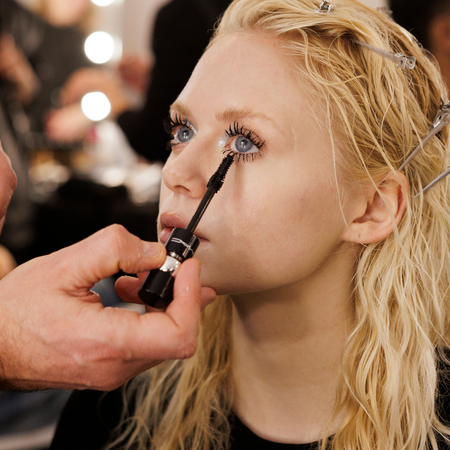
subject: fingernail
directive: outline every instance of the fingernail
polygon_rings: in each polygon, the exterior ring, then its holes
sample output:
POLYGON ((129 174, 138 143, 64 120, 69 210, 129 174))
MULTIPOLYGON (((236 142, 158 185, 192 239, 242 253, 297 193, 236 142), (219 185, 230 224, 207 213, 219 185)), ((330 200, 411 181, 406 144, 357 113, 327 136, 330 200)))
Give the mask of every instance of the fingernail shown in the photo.
POLYGON ((157 257, 161 252, 162 246, 161 244, 153 242, 145 242, 144 240, 143 245, 143 252, 146 257, 153 258, 157 257))

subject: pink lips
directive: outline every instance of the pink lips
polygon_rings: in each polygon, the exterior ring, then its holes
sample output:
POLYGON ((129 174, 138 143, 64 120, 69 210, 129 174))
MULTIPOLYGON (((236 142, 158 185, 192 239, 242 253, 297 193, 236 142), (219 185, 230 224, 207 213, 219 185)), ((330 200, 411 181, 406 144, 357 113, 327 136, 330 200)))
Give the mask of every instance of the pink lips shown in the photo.
MULTIPOLYGON (((159 237, 161 242, 165 244, 173 228, 186 228, 189 222, 184 220, 176 214, 174 214, 165 212, 161 214, 160 219, 161 228, 162 230, 159 237)), ((195 234, 200 240, 207 240, 201 234, 196 231, 195 234)))

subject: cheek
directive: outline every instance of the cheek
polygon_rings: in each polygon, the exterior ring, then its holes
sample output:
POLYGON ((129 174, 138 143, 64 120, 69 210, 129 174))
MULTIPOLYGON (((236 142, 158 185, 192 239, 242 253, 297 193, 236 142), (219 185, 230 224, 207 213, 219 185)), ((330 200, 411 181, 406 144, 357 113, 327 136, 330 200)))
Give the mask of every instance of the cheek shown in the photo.
POLYGON ((222 294, 230 294, 256 291, 274 288, 297 281, 314 271, 323 261, 339 245, 343 222, 336 210, 335 190, 327 185, 320 185, 316 183, 314 187, 294 190, 287 186, 281 186, 277 189, 267 187, 258 190, 252 195, 243 196, 220 209, 229 212, 218 216, 214 227, 221 232, 215 233, 216 238, 210 247, 203 252, 199 249, 198 256, 205 261, 202 269, 204 277, 203 281, 216 289, 222 294))

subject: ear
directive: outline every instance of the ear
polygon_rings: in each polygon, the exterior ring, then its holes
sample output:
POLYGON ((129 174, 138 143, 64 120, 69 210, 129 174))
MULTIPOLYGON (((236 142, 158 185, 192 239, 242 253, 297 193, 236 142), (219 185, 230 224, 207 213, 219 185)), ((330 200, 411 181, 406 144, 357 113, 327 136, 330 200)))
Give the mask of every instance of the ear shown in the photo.
POLYGON ((431 22, 429 28, 429 36, 431 45, 431 49, 433 53, 442 53, 440 52, 450 53, 450 14, 442 14, 435 17, 431 22))
POLYGON ((403 173, 396 171, 387 175, 377 187, 373 186, 362 193, 362 197, 359 201, 361 206, 354 211, 364 211, 363 214, 356 212, 343 236, 343 240, 356 243, 367 244, 381 241, 393 232, 400 222, 406 208, 407 202, 406 196, 408 192, 407 182, 403 173))

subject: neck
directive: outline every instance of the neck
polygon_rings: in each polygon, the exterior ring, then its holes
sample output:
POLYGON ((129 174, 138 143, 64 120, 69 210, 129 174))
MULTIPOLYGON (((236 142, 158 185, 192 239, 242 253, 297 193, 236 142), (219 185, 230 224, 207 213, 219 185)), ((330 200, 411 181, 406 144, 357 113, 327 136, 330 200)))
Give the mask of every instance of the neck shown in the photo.
POLYGON ((354 313, 352 296, 355 255, 350 249, 330 256, 325 264, 307 278, 296 283, 273 291, 233 297, 233 370, 236 392, 235 412, 241 420, 261 436, 269 440, 291 443, 308 443, 320 439, 334 404, 339 360, 346 337, 352 328, 354 313))

